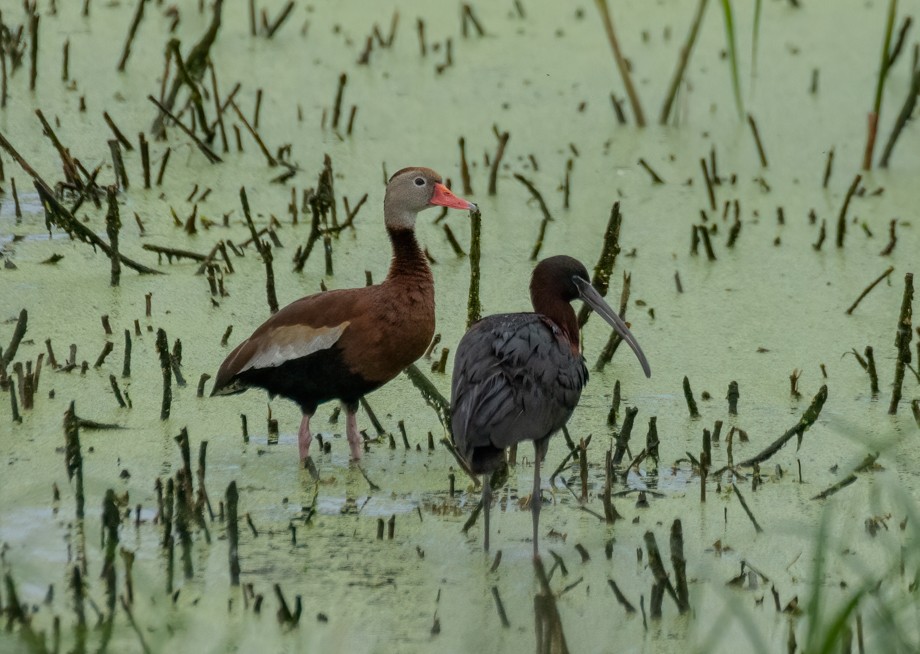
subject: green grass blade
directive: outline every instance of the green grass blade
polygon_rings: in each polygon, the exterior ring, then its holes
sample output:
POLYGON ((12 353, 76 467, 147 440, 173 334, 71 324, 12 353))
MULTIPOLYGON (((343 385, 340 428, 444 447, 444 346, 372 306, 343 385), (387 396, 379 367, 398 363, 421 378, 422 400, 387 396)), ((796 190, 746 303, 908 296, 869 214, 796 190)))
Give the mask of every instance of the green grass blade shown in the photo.
POLYGON ((734 24, 733 13, 730 0, 722 0, 722 7, 726 30, 726 37, 730 62, 734 95, 739 118, 743 118, 744 112, 739 79, 737 61, 736 40, 734 24))
POLYGON ((890 58, 890 48, 895 19, 897 11, 897 0, 890 0, 886 19, 886 23, 880 62, 879 71, 873 105, 873 110, 877 115, 880 111, 884 86, 887 75, 890 58))
POLYGON ((819 654, 831 654, 832 651, 837 651, 840 647, 840 640, 844 627, 854 613, 859 602, 864 594, 863 590, 856 591, 848 602, 841 608, 834 619, 825 627, 819 627, 823 640, 818 649, 809 651, 821 652, 819 654))
POLYGON ((757 54, 758 48, 760 23, 762 8, 762 0, 755 0, 752 40, 751 65, 751 77, 753 78, 756 73, 757 54))

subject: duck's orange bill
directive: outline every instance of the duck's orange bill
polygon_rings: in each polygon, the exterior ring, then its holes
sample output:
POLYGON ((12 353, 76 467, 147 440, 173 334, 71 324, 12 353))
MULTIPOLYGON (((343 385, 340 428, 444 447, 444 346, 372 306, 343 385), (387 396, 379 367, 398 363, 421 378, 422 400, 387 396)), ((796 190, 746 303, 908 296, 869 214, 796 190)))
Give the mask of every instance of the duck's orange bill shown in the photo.
POLYGON ((434 192, 429 204, 465 210, 476 210, 477 206, 473 203, 463 199, 457 196, 442 183, 436 183, 434 187, 434 192))

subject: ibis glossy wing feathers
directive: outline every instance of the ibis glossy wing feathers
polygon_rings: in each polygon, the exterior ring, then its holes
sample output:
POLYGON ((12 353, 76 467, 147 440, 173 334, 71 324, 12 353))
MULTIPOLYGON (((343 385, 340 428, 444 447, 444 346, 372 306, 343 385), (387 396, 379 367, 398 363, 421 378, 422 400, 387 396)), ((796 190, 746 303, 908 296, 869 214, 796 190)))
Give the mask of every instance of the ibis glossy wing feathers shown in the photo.
POLYGON ((476 472, 484 472, 497 466, 506 447, 525 440, 539 441, 550 436, 565 424, 577 404, 588 374, 581 356, 575 352, 554 324, 543 316, 533 313, 492 315, 474 324, 461 341, 456 354, 452 386, 452 430, 456 446, 476 472))

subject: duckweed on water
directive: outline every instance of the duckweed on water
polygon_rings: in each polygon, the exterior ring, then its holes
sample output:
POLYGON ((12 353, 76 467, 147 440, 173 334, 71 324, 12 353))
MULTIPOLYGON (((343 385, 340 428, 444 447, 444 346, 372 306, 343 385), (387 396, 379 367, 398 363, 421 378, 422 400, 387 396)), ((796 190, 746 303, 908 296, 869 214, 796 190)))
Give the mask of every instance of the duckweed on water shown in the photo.
MULTIPOLYGON (((917 651, 917 425, 909 405, 920 396, 916 323, 903 313, 906 274, 918 272, 917 124, 906 123, 886 169, 862 170, 870 94, 880 87, 879 140, 887 140, 916 78, 913 32, 897 46, 909 3, 896 18, 884 85, 877 85, 879 45, 887 26, 887 2, 730 3, 736 46, 730 63, 720 10, 705 13, 666 126, 635 127, 596 6, 523 1, 442 6, 421 2, 256 2, 226 4, 208 56, 190 54, 212 23, 211 3, 39 2, 33 18, 20 5, 4 7, 1 46, 6 77, 0 132, 84 226, 107 244, 105 195, 80 197, 78 187, 114 185, 116 149, 122 160, 118 245, 122 255, 165 274, 139 274, 123 265, 115 287, 106 254, 46 224, 44 208, 27 172, 3 150, 0 206, 0 338, 5 374, 0 412, 0 605, 10 628, 0 633, 2 651, 208 651, 441 652, 494 651, 650 652, 785 651, 917 651), (327 405, 313 418, 329 451, 314 454, 317 477, 297 467, 298 407, 252 392, 231 398, 198 397, 197 386, 235 344, 268 316, 265 267, 252 244, 238 198, 245 187, 257 231, 270 241, 278 304, 324 289, 353 287, 384 278, 389 256, 381 214, 384 177, 406 165, 428 165, 461 184, 460 137, 481 219, 480 290, 481 314, 529 310, 530 257, 543 223, 542 257, 564 252, 594 266, 615 201, 623 218, 608 299, 615 307, 627 273, 626 318, 653 366, 650 380, 621 352, 591 378, 568 428, 573 448, 586 441, 586 466, 560 435, 553 439, 543 470, 563 469, 543 489, 544 585, 529 558, 531 457, 523 447, 496 497, 492 527, 502 557, 484 558, 479 523, 463 532, 480 495, 445 446, 442 422, 406 375, 366 398, 385 432, 378 437, 365 411, 358 418, 371 439, 361 467, 349 464, 343 417, 327 405), (669 536, 681 520, 689 612, 665 593, 659 618, 647 534, 653 535, 671 584, 678 584, 669 536), (167 120, 165 141, 152 134, 158 102, 184 74, 196 81, 197 98, 182 84, 171 110, 222 161, 212 163, 190 136, 167 120), (321 185, 333 197, 340 230, 313 224, 308 193, 319 191, 325 153, 331 158, 321 185), (624 461, 608 473, 604 459, 623 426, 627 406, 637 409, 624 461), (166 338, 172 398, 168 420, 160 420, 164 376, 155 343, 160 329, 166 338), (888 415, 897 358, 910 353, 896 415, 888 415), (768 166, 763 167, 749 122, 737 113, 733 69, 744 108, 753 116, 768 166), (756 467, 742 465, 791 429, 788 443, 756 467), (64 416, 73 401, 79 442, 65 441, 64 416), (228 549, 236 531, 240 586, 232 586, 228 549), (859 361, 871 345, 879 393, 859 361), (540 190, 551 221, 544 214, 515 173, 540 190), (238 488, 237 521, 230 527, 227 488, 238 488), (690 380, 700 418, 689 416, 683 378, 690 380), (28 324, 14 353, 10 346, 22 308, 28 324), (65 154, 63 159, 34 112, 40 108, 65 154), (616 381, 621 391, 616 424, 607 425, 616 381), (746 59, 756 11, 756 70, 746 59), (861 292, 891 266, 895 268, 846 315, 861 292), (139 15, 130 54, 120 74, 126 36, 139 15), (176 37, 186 70, 165 54, 176 37), (310 246, 302 271, 294 272, 295 251, 310 246), (807 414, 824 385, 828 394, 818 414, 807 414), (187 429, 188 464, 175 438, 187 429), (658 450, 645 441, 653 418, 658 450), (86 517, 76 517, 80 483, 86 517)), ((665 97, 697 3, 608 3, 637 94, 651 113, 665 97)), ((417 364, 441 394, 449 396, 449 377, 430 369, 448 347, 447 371, 467 321, 469 257, 455 254, 442 225, 471 253, 467 216, 420 215, 419 238, 435 264, 438 346, 417 364)), ((609 333, 602 321, 589 317, 583 337, 586 360, 594 363, 609 333)))

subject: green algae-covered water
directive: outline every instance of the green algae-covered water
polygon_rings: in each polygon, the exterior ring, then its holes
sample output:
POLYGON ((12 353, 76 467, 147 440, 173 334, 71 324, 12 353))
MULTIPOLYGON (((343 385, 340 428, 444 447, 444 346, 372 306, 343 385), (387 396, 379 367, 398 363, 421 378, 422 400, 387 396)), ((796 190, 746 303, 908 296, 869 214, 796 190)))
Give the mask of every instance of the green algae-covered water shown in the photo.
MULTIPOLYGON (((109 261, 102 252, 45 227, 44 212, 27 174, 4 152, 0 214, 0 348, 9 344, 21 308, 28 311, 28 328, 13 361, 32 362, 46 353, 33 406, 13 422, 8 391, 0 404, 0 565, 7 581, 0 595, 11 628, 0 635, 5 651, 104 650, 399 652, 532 651, 536 646, 534 597, 541 591, 530 557, 531 450, 522 446, 492 515, 498 566, 481 552, 481 523, 461 531, 480 495, 444 446, 440 420, 405 375, 366 398, 386 431, 378 440, 364 411, 358 423, 373 438, 360 468, 349 462, 343 422, 325 405, 313 421, 331 449, 313 452, 319 480, 297 466, 297 407, 255 391, 229 398, 196 398, 197 381, 269 315, 263 263, 251 245, 221 264, 225 295, 213 295, 197 261, 159 259, 144 244, 208 253, 220 239, 242 245, 249 237, 238 197, 245 186, 258 228, 275 226, 274 275, 280 304, 326 288, 347 288, 384 277, 389 257, 381 210, 384 174, 408 165, 431 165, 460 187, 458 139, 464 136, 474 199, 482 210, 482 304, 484 313, 529 310, 527 286, 542 211, 513 173, 531 179, 552 213, 540 256, 566 252, 593 267, 614 201, 624 216, 609 298, 616 306, 625 272, 632 276, 627 318, 652 364, 651 380, 624 350, 601 372, 592 369, 610 330, 593 317, 582 337, 592 378, 567 429, 576 443, 590 435, 585 502, 578 461, 549 478, 569 452, 563 437, 554 438, 545 465, 540 545, 570 652, 792 651, 816 651, 841 608, 856 602, 837 627, 871 651, 913 651, 920 641, 916 612, 918 427, 908 403, 920 395, 917 376, 908 369, 897 416, 888 415, 905 274, 917 271, 920 152, 916 125, 908 123, 887 170, 866 171, 848 207, 844 247, 835 245, 837 219, 848 188, 860 169, 888 3, 764 2, 752 63, 753 8, 737 6, 734 17, 744 109, 755 117, 769 166, 762 168, 749 125, 735 110, 721 6, 709 5, 669 126, 636 128, 594 4, 478 3, 472 7, 486 34, 461 35, 462 5, 450 3, 297 3, 272 38, 250 35, 248 6, 228 2, 210 55, 222 99, 239 83, 234 101, 251 124, 261 90, 258 131, 271 155, 289 144, 293 175, 281 183, 234 110, 224 112, 229 148, 211 143, 224 162, 212 165, 176 126, 159 142, 150 133, 170 36, 187 52, 211 22, 211 9, 188 1, 173 9, 147 1, 124 74, 115 71, 137 3, 93 3, 86 18, 79 3, 41 3, 36 91, 28 89, 29 54, 10 76, 0 131, 49 185, 63 179, 59 158, 33 111, 40 107, 65 147, 105 186, 114 183, 105 110, 133 144, 146 132, 155 177, 168 146, 170 155, 161 184, 145 191, 139 152, 123 152, 130 187, 119 192, 121 252, 166 274, 144 276, 123 268, 120 286, 109 286, 109 261), (186 579, 177 534, 172 574, 157 509, 156 482, 174 476, 183 463, 174 437, 187 427, 193 454, 207 440, 206 487, 216 517, 192 532, 191 575, 186 579), (339 219, 367 193, 353 225, 331 240, 333 275, 327 275, 321 241, 299 274, 290 262, 311 231, 299 199, 317 180, 325 153, 331 157, 339 219), (733 427, 733 461, 750 458, 797 423, 824 384, 828 398, 814 426, 761 465, 757 483, 748 467, 734 481, 762 531, 758 533, 735 494, 731 472, 708 477, 703 503, 698 459, 704 430, 723 420, 722 437, 712 452, 714 471, 727 463, 726 436, 733 427), (617 433, 606 421, 616 380, 625 406, 638 408, 630 451, 640 453, 651 416, 656 418, 660 457, 614 475, 615 524, 603 521, 604 457, 617 433), (654 532, 671 577, 669 535, 676 518, 682 522, 691 611, 681 616, 667 595, 660 619, 649 614, 653 581, 644 534, 654 532), (109 612, 103 578, 102 505, 107 488, 123 503, 118 548, 134 555, 131 597, 121 556, 114 565, 119 603, 109 612), (71 400, 82 419, 120 425, 121 430, 80 430, 87 517, 75 519, 75 485, 67 479, 62 422, 71 400), (160 421, 161 378, 155 330, 181 340, 184 387, 173 386, 171 417, 160 421), (230 585, 226 516, 218 508, 231 481, 239 487, 241 588, 230 585), (691 231, 705 209, 716 261, 691 252, 691 231), (492 126, 510 133, 494 197, 485 192, 497 142, 492 126), (79 628, 72 573, 85 550, 85 632, 79 628), (881 391, 875 398, 856 356, 873 346, 881 391), (366 64, 357 63, 376 24, 386 40, 395 10, 400 14, 390 47, 374 42, 366 64), (810 499, 845 478, 871 454, 879 459, 826 501, 810 499), (711 210, 699 161, 716 156, 715 212, 711 210), (277 584, 291 610, 301 598, 298 624, 279 624, 277 584), (339 130, 330 128, 340 73, 347 72, 339 130), (845 309, 889 266, 895 268, 848 316, 845 309), (702 417, 690 418, 681 386, 689 379, 702 417), (729 415, 725 393, 733 380, 741 390, 737 415, 729 415), (126 328, 132 336, 131 375, 122 377, 126 328), (727 248, 736 199, 742 227, 733 248, 727 248), (119 408, 109 376, 130 396, 131 408, 119 408), (609 94, 624 104, 628 124, 618 124, 609 94), (63 43, 69 42, 69 81, 61 81, 63 43), (637 611, 628 614, 611 589, 611 579, 637 611), (637 159, 643 158, 666 183, 655 186, 637 159), (417 20, 424 21, 427 56, 420 55, 417 20), (197 207, 195 235, 174 224, 186 221, 197 207), (278 442, 268 436, 268 412, 279 424, 278 442), (20 621, 10 609, 13 591, 25 610, 20 621), (568 209, 561 189, 571 159, 568 209), (98 367, 93 366, 107 341, 115 347, 98 367), (789 392, 792 371, 799 370, 798 397, 789 392), (834 158, 828 185, 822 186, 829 151, 834 158), (62 370, 48 364, 48 339, 62 370), (62 369, 76 344, 75 370, 62 369), (884 256, 892 223, 897 243, 884 256), (357 106, 351 135, 342 127, 357 106), (15 177, 21 218, 11 196, 15 177), (822 221, 828 237, 816 250, 822 221)), ((691 2, 616 2, 610 5, 645 113, 654 124, 694 10, 691 2)), ((450 248, 443 223, 469 252, 468 217, 421 213, 417 235, 434 260, 440 345, 419 367, 449 396, 449 375, 430 371, 442 347, 454 349, 465 328, 469 261, 450 248)), ((880 153, 910 86, 912 31, 885 84, 876 155, 880 153)), ((76 216, 106 241, 104 197, 100 209, 85 201, 76 216)), ((272 25, 288 3, 259 1, 254 6, 272 25)), ((20 6, 2 11, 12 33, 28 19, 20 6)), ((213 87, 207 75, 205 112, 214 121, 213 87)), ((918 8, 904 1, 895 25, 918 8)))

